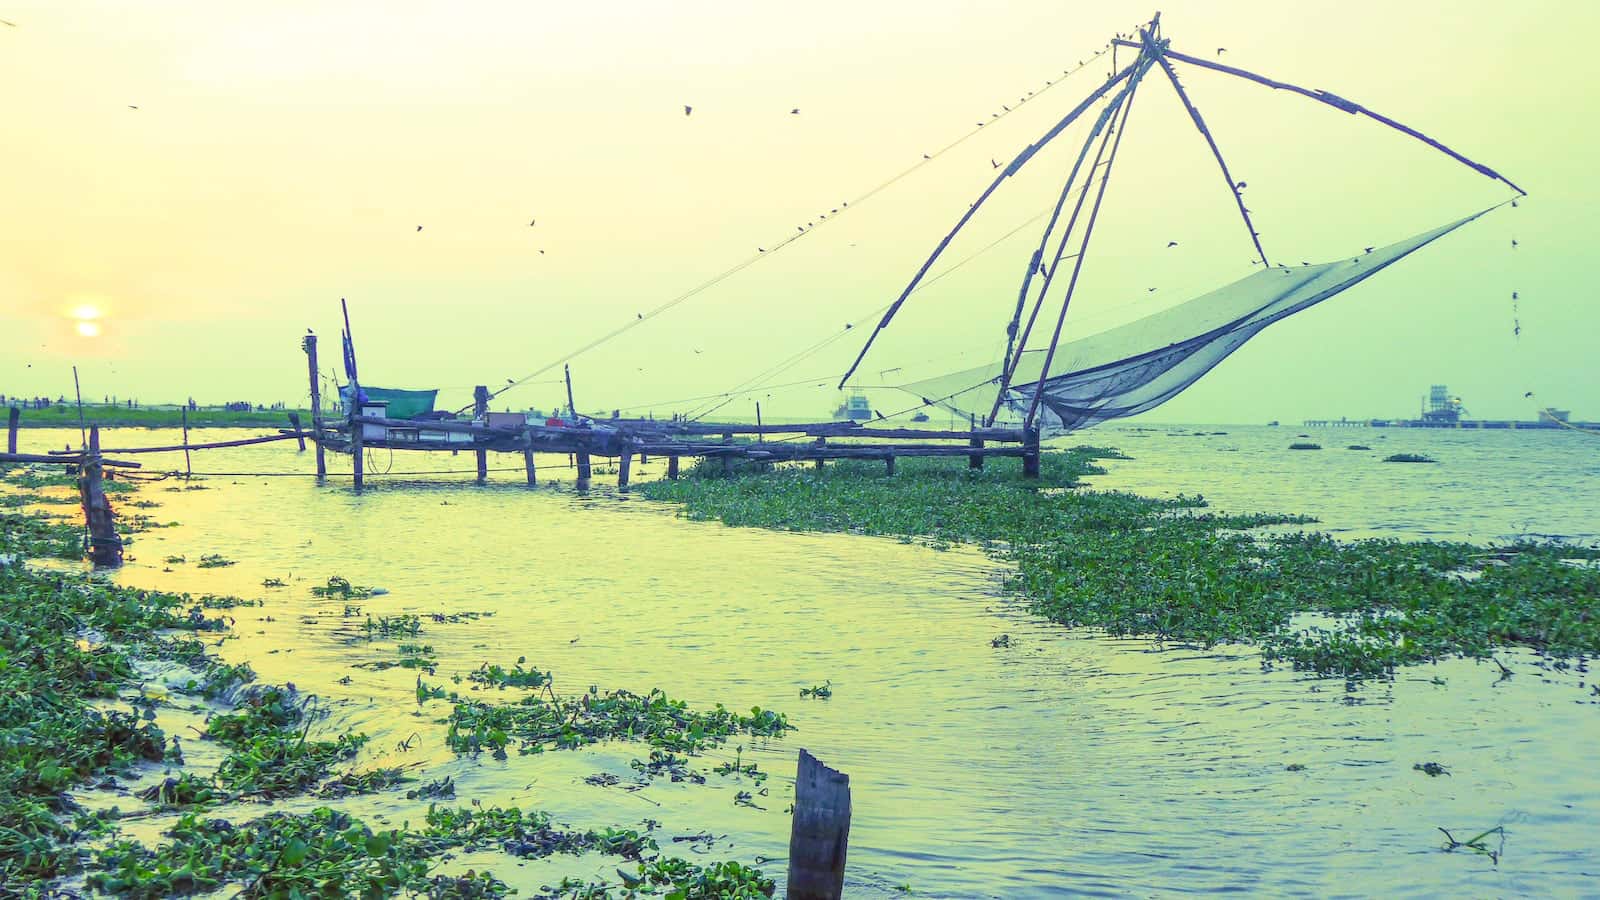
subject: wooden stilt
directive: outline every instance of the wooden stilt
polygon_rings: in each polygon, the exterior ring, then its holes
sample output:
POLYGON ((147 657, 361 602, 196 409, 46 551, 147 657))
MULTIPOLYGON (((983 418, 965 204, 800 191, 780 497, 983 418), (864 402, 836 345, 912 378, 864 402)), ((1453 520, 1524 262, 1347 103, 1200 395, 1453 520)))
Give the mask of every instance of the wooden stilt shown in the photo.
POLYGON ((319 482, 324 481, 326 476, 324 449, 322 444, 323 426, 317 358, 317 337, 313 334, 308 334, 303 340, 303 349, 307 355, 310 386, 311 409, 316 459, 316 475, 319 482))
POLYGON ((523 448, 523 453, 527 482, 528 486, 533 486, 537 484, 534 453, 531 445, 523 448))
POLYGON ((679 476, 680 461, 678 456, 673 455, 668 457, 667 478, 670 480, 677 480, 679 476))
MULTIPOLYGON (((731 454, 723 454, 721 459, 723 472, 727 473, 732 471, 732 458, 731 454)), ((733 437, 732 433, 724 433, 722 443, 730 445, 733 441, 733 437)), ((758 433, 758 440, 760 439, 758 433)))
MULTIPOLYGON (((970 421, 973 434, 969 441, 969 446, 980 451, 985 445, 984 440, 976 435, 976 417, 972 414, 970 421)), ((968 459, 970 470, 982 470, 984 466, 984 458, 982 454, 971 454, 968 459)))
POLYGON ((592 473, 590 455, 587 450, 580 450, 577 454, 577 485, 580 490, 588 490, 592 473))
POLYGON ((298 452, 304 452, 306 448, 305 441, 302 431, 300 418, 298 412, 289 412, 287 415, 291 426, 297 434, 298 452))
POLYGON ((80 466, 78 482, 81 502, 89 535, 89 550, 91 561, 96 568, 119 566, 123 560, 122 542, 115 529, 114 515, 104 491, 102 481, 103 469, 100 455, 98 425, 90 430, 87 450, 80 466))
POLYGON ((896 458, 892 455, 885 456, 886 470, 886 475, 891 476, 895 475, 896 469, 896 458))
POLYGON ((629 484, 632 454, 631 450, 624 448, 619 459, 618 474, 618 487, 625 490, 629 484))
MULTIPOLYGON (((363 426, 353 421, 354 417, 359 411, 359 400, 357 400, 354 409, 351 414, 350 430, 353 466, 353 480, 354 488, 358 491, 364 488, 364 463, 363 426)), ((352 384, 354 397, 359 398, 359 387, 352 384)))
MULTIPOLYGON (((824 460, 820 455, 814 462, 816 471, 821 472, 824 468, 824 460)), ((820 436, 816 439, 815 443, 819 450, 826 446, 826 436, 820 436)))
POLYGON ((1038 428, 1031 428, 1027 430, 1024 446, 1023 465, 1023 476, 1027 478, 1036 479, 1040 477, 1040 432, 1038 428))
POLYGON ((13 454, 17 453, 20 410, 17 406, 10 406, 8 414, 7 452, 13 454))
POLYGON ((842 894, 851 814, 851 801, 848 776, 824 765, 802 748, 799 754, 790 842, 787 896, 791 900, 839 900, 842 894))
MULTIPOLYGON (((481 424, 488 410, 489 392, 486 386, 479 385, 474 388, 474 411, 475 417, 481 424)), ((480 449, 475 451, 476 457, 477 474, 476 479, 478 484, 484 484, 487 479, 487 450, 480 449)))

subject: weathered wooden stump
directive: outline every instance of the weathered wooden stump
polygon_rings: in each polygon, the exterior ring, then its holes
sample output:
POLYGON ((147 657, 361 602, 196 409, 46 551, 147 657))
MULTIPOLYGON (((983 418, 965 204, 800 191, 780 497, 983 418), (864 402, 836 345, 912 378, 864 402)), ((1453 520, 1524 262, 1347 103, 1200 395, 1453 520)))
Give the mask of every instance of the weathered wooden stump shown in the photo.
POLYGON ((790 841, 787 897, 791 900, 839 900, 842 894, 851 814, 851 801, 848 776, 823 764, 802 748, 799 753, 790 841))
POLYGON ((103 469, 100 451, 98 426, 90 429, 88 448, 84 454, 79 469, 78 486, 89 535, 89 551, 92 564, 97 568, 121 566, 123 559, 123 544, 115 529, 114 514, 103 488, 103 469))

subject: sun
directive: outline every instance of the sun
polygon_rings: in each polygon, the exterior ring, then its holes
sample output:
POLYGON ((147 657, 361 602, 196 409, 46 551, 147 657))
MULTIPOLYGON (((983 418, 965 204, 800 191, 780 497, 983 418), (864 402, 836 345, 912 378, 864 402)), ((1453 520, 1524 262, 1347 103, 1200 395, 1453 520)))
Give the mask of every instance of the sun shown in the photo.
POLYGON ((75 326, 75 331, 81 336, 89 338, 98 337, 101 333, 101 327, 97 322, 85 319, 77 322, 75 326))
POLYGON ((88 302, 91 298, 81 298, 80 300, 64 310, 65 316, 71 323, 77 335, 84 338, 97 338, 103 334, 103 321, 107 315, 105 306, 98 302, 88 302))

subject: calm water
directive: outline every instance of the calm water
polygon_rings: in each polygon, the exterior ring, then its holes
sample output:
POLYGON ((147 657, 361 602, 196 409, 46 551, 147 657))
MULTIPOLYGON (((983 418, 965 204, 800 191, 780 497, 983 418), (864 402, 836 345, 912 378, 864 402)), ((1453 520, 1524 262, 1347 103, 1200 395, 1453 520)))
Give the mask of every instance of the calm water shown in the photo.
MULTIPOLYGON (((139 585, 267 598, 265 608, 237 610, 236 634, 218 652, 328 699, 334 726, 372 734, 363 763, 413 766, 420 777, 455 776, 459 799, 539 807, 578 827, 658 821, 667 851, 696 856, 668 837, 709 830, 719 837, 708 858, 773 858, 766 870, 782 881, 795 750, 802 746, 851 775, 854 794, 848 896, 897 896, 900 883, 927 897, 1014 897, 1231 891, 1278 895, 1575 896, 1600 892, 1600 853, 1593 844, 1600 790, 1592 765, 1600 714, 1583 672, 1549 673, 1529 654, 1502 655, 1518 675, 1500 682, 1493 665, 1453 660, 1347 695, 1341 684, 1261 671, 1251 650, 1159 652, 1144 642, 1109 640, 1039 622, 997 591, 998 566, 974 550, 937 551, 881 538, 775 533, 676 520, 673 509, 602 489, 581 497, 566 484, 529 490, 514 471, 489 486, 384 482, 362 495, 300 477, 208 477, 205 490, 169 492, 170 480, 143 489, 156 518, 182 524, 139 535, 119 580, 139 585), (751 784, 713 775, 704 786, 658 782, 636 793, 584 783, 596 771, 627 776, 643 748, 621 744, 507 760, 454 758, 443 746, 445 703, 416 706, 414 671, 352 669, 353 663, 394 657, 393 642, 361 642, 338 602, 316 600, 307 589, 335 574, 391 591, 362 603, 364 614, 490 612, 492 617, 424 627, 442 662, 434 684, 488 661, 553 670, 558 690, 660 687, 695 704, 782 709, 800 730, 743 754, 773 774, 759 811, 732 803, 751 784), (1501 823, 1509 835, 1498 867, 1480 855, 1440 852, 1438 825, 1468 836, 1501 823), (230 568, 163 567, 164 556, 219 553, 239 561, 230 568), (832 681, 831 701, 800 700, 800 687, 832 681), (1441 761, 1452 775, 1429 779, 1413 763, 1441 761), (262 589, 267 576, 287 579, 289 588, 262 589)), ((1532 532, 1595 540, 1600 528, 1594 485, 1600 440, 1559 434, 1317 433, 1325 448, 1365 442, 1380 452, 1283 450, 1303 429, 1222 428, 1094 431, 1087 438, 1131 453, 1096 484, 1156 494, 1201 492, 1224 509, 1305 511, 1338 533, 1492 539, 1532 532), (1440 466, 1382 465, 1381 454, 1427 451, 1440 466)), ((529 889, 563 874, 612 876, 616 861, 598 856, 525 865, 491 853, 459 859, 529 889)), ((196 454, 196 471, 306 473, 310 457, 283 444, 196 454)), ((393 793, 347 803, 354 813, 394 823, 420 820, 421 806, 393 793)), ((395 458, 395 472, 471 468, 470 455, 395 458)), ((108 433, 106 446, 176 442, 169 432, 108 433)), ((65 432, 24 432, 34 449, 66 439, 65 432)), ((564 459, 540 459, 542 474, 570 478, 564 459)), ((145 459, 151 470, 183 464, 180 456, 145 459)), ((191 762, 207 749, 188 741, 191 762)))

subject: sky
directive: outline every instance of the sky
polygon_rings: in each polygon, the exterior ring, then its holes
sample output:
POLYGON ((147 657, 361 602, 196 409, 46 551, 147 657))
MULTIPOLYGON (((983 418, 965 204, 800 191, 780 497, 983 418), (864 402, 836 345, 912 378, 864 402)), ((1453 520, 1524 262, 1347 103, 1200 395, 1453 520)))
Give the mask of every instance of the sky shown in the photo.
MULTIPOLYGON (((762 3, 125 2, 0 0, 0 203, 0 393, 70 395, 75 364, 87 397, 304 403, 309 393, 300 336, 320 334, 325 375, 336 377, 340 298, 349 300, 363 384, 441 389, 441 406, 470 404, 472 385, 508 386, 495 408, 551 407, 562 399, 561 363, 570 361, 579 408, 663 414, 722 405, 711 416, 825 417, 840 398, 834 387, 874 321, 1004 162, 1061 118, 1111 70, 1098 50, 1156 12, 1151 4, 1049 0, 762 3), (671 302, 748 261, 712 287, 671 302)), ((1182 0, 1161 7, 1172 48, 1358 100, 1502 172, 1529 193, 1332 301, 1271 327, 1146 421, 1231 423, 1412 414, 1431 383, 1447 383, 1473 417, 1531 419, 1544 404, 1600 420, 1600 321, 1590 263, 1600 179, 1590 164, 1600 105, 1587 45, 1600 5, 1559 3, 1182 0)), ((1351 256, 1512 198, 1512 191, 1383 126, 1278 91, 1179 65, 1246 197, 1270 258, 1292 264, 1351 256)), ((1255 257, 1226 184, 1164 77, 1141 84, 1064 334, 1070 339, 1119 324, 1248 275, 1255 257)), ((1087 118, 1041 151, 972 221, 874 347, 858 376, 879 409, 900 410, 917 399, 877 387, 981 365, 998 359, 1023 268, 1087 127, 1087 118)))

